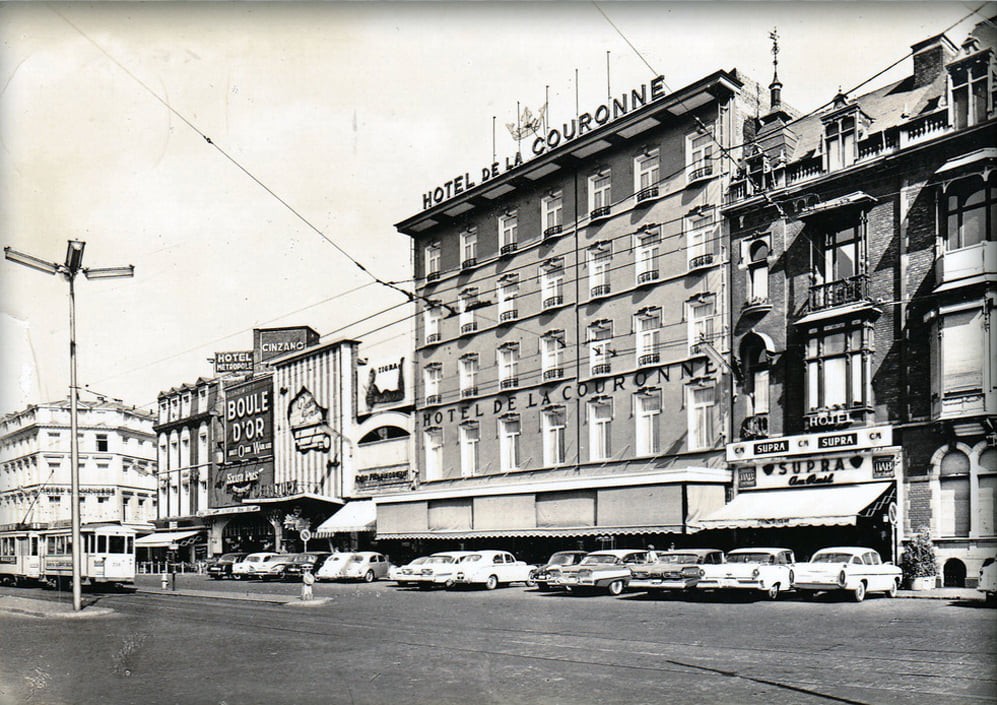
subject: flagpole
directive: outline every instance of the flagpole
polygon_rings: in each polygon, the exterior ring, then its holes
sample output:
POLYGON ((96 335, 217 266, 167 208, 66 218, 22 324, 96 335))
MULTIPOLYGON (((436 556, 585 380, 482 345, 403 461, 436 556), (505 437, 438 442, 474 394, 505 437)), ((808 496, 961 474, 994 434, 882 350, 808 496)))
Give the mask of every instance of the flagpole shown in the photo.
POLYGON ((549 130, 548 114, 549 112, 549 83, 545 87, 545 93, 544 124, 544 130, 545 136, 549 130))
POLYGON ((610 50, 606 50, 606 66, 607 88, 607 99, 611 101, 612 97, 611 87, 610 72, 610 50))
POLYGON ((497 160, 496 139, 496 116, 492 115, 492 159, 493 163, 497 160))
POLYGON ((517 100, 517 107, 516 111, 517 117, 517 131, 516 135, 517 143, 517 154, 521 152, 521 129, 520 106, 520 101, 517 100))

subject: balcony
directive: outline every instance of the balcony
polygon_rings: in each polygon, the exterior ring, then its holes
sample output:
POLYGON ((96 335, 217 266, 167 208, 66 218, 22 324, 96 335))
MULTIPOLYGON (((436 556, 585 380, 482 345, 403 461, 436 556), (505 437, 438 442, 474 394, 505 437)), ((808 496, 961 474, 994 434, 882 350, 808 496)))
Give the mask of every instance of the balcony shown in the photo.
POLYGON ((643 189, 637 193, 635 198, 637 203, 640 203, 658 198, 659 194, 659 190, 658 186, 652 186, 643 189))
POLYGON ((868 296, 868 275, 863 274, 824 284, 811 286, 808 303, 808 311, 813 312, 867 300, 868 296))
POLYGON ((691 183, 710 178, 714 175, 714 167, 712 163, 708 163, 689 169, 687 182, 691 183))
POLYGON ((935 264, 936 287, 972 278, 997 275, 997 241, 984 241, 973 245, 959 249, 942 252, 935 264))
POLYGON ((552 237, 556 235, 560 235, 563 231, 563 227, 560 223, 556 225, 553 225, 547 228, 543 232, 543 237, 546 238, 552 237))
POLYGON ((515 321, 518 317, 518 310, 514 309, 501 312, 499 316, 499 321, 502 322, 515 321))
POLYGON ((640 367, 656 364, 660 363, 660 353, 656 352, 642 354, 638 357, 637 362, 640 367))
POLYGON ((542 308, 547 309, 562 305, 563 303, 563 295, 558 295, 554 296, 550 296, 543 300, 542 308))
POLYGON ((753 297, 742 303, 741 312, 742 316, 761 315, 771 310, 774 307, 768 297, 753 297))
POLYGON ((519 383, 518 377, 512 377, 501 380, 500 385, 500 389, 508 389, 517 387, 519 383))
POLYGON ((981 389, 947 391, 940 396, 936 394, 932 396, 932 417, 937 420, 946 420, 985 415, 987 411, 986 398, 981 389))
POLYGON ((740 439, 744 440, 761 439, 768 438, 769 430, 769 417, 767 413, 763 413, 746 417, 742 422, 740 428, 740 439))
POLYGON ((644 284, 658 280, 659 276, 659 272, 656 270, 651 270, 638 273, 637 278, 637 284, 639 285, 644 284))
POLYGON ((602 284, 591 287, 590 292, 590 297, 595 297, 604 296, 609 294, 611 290, 609 284, 602 284))
POLYGON ((431 282, 436 281, 440 279, 441 273, 439 270, 434 270, 427 273, 425 278, 427 282, 431 282))
POLYGON ((564 377, 564 372, 563 368, 558 367, 556 368, 552 368, 544 371, 542 376, 544 381, 548 381, 553 380, 560 379, 564 377))
POLYGON ((476 258, 467 258, 461 262, 461 269, 464 270, 469 269, 476 266, 477 262, 476 258))
POLYGON ((599 375, 605 375, 611 373, 611 363, 601 363, 599 364, 595 364, 591 366, 590 374, 594 376, 599 375))
POLYGON ((441 339, 441 333, 432 333, 426 335, 425 340, 425 344, 431 344, 438 343, 441 339))
POLYGON ((424 403, 427 405, 431 405, 440 404, 442 401, 442 395, 438 394, 427 394, 424 403))
POLYGON ((700 268, 709 266, 713 264, 716 256, 712 253, 706 253, 689 259, 688 264, 688 269, 691 271, 700 268))
POLYGON ((602 219, 610 216, 611 212, 611 206, 603 206, 591 210, 589 215, 590 221, 594 221, 602 219))
POLYGON ((470 322, 462 324, 460 330, 461 334, 466 334, 473 333, 477 331, 477 322, 470 322))
POLYGON ((513 242, 502 245, 500 249, 500 256, 505 256, 516 252, 518 245, 516 242, 513 242))
POLYGON ((461 397, 466 398, 476 396, 478 393, 478 386, 471 386, 465 388, 461 390, 461 397))

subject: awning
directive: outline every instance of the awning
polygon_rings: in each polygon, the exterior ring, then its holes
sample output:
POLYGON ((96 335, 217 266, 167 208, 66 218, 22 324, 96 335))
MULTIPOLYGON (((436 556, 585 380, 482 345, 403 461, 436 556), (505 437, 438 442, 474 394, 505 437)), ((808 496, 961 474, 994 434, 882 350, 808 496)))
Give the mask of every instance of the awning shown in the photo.
MULTIPOLYGON (((178 544, 186 539, 190 539, 205 531, 202 529, 196 529, 192 530, 160 532, 140 537, 135 540, 135 544, 136 548, 167 548, 172 544, 178 544)), ((193 542, 187 541, 186 545, 193 542)))
POLYGON ((378 533, 377 539, 449 539, 462 540, 480 538, 534 537, 565 538, 608 535, 641 535, 648 534, 681 533, 682 525, 655 525, 653 526, 625 526, 603 527, 582 526, 576 527, 541 528, 469 531, 457 531, 451 532, 443 531, 392 533, 378 533))
POLYGON ((316 538, 327 538, 332 536, 336 533, 349 532, 359 532, 372 531, 376 525, 376 510, 373 500, 360 500, 349 502, 317 528, 315 534, 316 538))
POLYGON ((892 490, 893 483, 883 482, 812 488, 744 491, 725 506, 696 522, 696 529, 723 529, 810 526, 836 526, 855 525, 858 517, 872 505, 883 504, 879 500, 892 490))

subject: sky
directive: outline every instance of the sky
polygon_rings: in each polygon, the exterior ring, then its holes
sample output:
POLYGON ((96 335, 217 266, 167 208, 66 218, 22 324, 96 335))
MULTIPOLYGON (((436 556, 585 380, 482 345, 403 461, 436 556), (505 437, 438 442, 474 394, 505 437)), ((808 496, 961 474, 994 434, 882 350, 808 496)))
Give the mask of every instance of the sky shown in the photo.
MULTIPOLYGON (((0 4, 0 245, 61 263, 69 239, 85 240, 84 267, 135 266, 135 278, 76 281, 79 386, 151 410, 159 392, 210 374, 213 352, 250 349, 255 327, 310 325, 327 339, 358 337, 374 359, 396 359, 411 346, 411 325, 403 295, 375 283, 339 251, 338 246, 380 278, 411 286, 410 242, 393 225, 422 209, 422 194, 458 175, 515 154, 516 144, 504 126, 516 120, 517 103, 536 112, 548 94, 551 123, 575 117, 576 88, 582 113, 601 104, 609 88, 619 94, 662 74, 673 91, 717 70, 737 68, 767 86, 772 74, 770 31, 778 27, 784 103, 810 111, 904 57, 912 44, 944 30, 957 43, 996 6, 978 3, 612 2, 502 3, 174 3, 0 4)), ((0 261, 0 414, 68 395, 68 284, 61 278, 0 261)), ((860 92, 910 73, 910 58, 860 92)))

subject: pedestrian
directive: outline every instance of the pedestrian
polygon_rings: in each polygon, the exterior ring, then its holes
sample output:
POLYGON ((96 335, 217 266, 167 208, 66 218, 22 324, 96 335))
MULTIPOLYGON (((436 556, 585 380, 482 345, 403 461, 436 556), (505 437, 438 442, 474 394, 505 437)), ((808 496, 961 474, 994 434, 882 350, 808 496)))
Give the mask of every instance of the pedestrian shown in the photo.
POLYGON ((306 567, 302 575, 302 580, 301 601, 309 601, 313 599, 313 585, 315 581, 315 578, 311 571, 310 567, 306 567))

